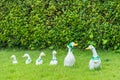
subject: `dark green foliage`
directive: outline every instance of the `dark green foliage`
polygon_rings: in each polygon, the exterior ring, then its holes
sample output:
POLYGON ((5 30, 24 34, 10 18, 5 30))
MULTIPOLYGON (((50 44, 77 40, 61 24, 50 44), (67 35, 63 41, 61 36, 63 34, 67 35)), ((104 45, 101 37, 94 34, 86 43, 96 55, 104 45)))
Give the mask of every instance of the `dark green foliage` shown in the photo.
POLYGON ((104 49, 116 49, 120 48, 120 1, 114 0, 116 1, 108 0, 57 0, 1 0, 0 3, 0 47, 16 47, 26 49, 34 49, 47 48, 47 47, 51 48, 66 47, 66 44, 72 41, 74 41, 78 43, 79 44, 79 48, 83 49, 90 44, 92 44, 99 48, 104 49))

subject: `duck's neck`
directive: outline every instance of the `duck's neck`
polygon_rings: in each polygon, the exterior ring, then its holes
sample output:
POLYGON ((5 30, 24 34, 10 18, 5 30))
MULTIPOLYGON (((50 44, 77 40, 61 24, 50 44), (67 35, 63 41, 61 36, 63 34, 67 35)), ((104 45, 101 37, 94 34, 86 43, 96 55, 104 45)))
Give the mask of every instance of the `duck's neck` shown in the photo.
POLYGON ((95 48, 92 49, 93 57, 97 57, 98 55, 95 48))
POLYGON ((68 55, 70 53, 71 55, 72 51, 72 48, 68 48, 68 55))
POLYGON ((31 59, 29 55, 27 59, 31 59))
POLYGON ((54 54, 52 58, 54 61, 56 58, 56 56, 54 54))
POLYGON ((42 56, 39 56, 39 59, 42 59, 42 56))
POLYGON ((13 60, 14 61, 18 60, 14 57, 13 60))

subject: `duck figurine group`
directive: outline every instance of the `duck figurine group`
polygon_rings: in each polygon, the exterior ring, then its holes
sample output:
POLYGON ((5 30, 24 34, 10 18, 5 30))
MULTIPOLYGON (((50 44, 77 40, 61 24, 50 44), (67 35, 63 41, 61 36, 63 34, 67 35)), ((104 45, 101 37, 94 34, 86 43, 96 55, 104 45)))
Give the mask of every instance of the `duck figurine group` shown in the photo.
POLYGON ((25 64, 30 64, 32 60, 31 59, 30 55, 27 53, 26 53, 22 56, 27 58, 25 62, 25 64))
POLYGON ((15 55, 13 55, 11 56, 12 62, 13 64, 17 64, 18 62, 15 55))
POLYGON ((74 46, 75 46, 79 45, 73 42, 72 42, 67 45, 68 51, 67 55, 64 60, 64 66, 73 66, 75 63, 75 58, 72 51, 73 51, 74 46))
POLYGON ((50 65, 57 65, 58 63, 56 56, 57 52, 54 50, 53 49, 52 56, 52 60, 50 61, 50 65))
POLYGON ((43 63, 42 57, 46 55, 45 54, 44 52, 41 52, 37 60, 36 61, 36 65, 44 64, 43 63))
POLYGON ((101 65, 101 60, 96 51, 96 50, 93 45, 90 45, 85 49, 90 50, 91 50, 93 54, 89 62, 89 69, 92 70, 96 69, 100 69, 101 65))
MULTIPOLYGON (((101 60, 98 54, 97 53, 97 52, 94 46, 92 45, 90 45, 85 49, 90 50, 91 50, 93 55, 92 56, 89 62, 89 68, 90 70, 99 69, 101 68, 101 60)), ((72 42, 67 45, 68 51, 67 55, 64 59, 64 66, 73 66, 75 63, 75 58, 73 52, 73 48, 78 45, 79 44, 77 44, 73 42, 72 42)), ((52 59, 49 64, 52 65, 57 65, 58 63, 56 56, 57 53, 54 49, 52 52, 52 59)), ((38 58, 39 59, 37 59, 35 64, 38 65, 43 64, 43 62, 42 57, 46 55, 45 54, 44 52, 41 52, 38 58)), ((27 64, 31 63, 32 60, 31 59, 30 55, 27 53, 26 52, 23 56, 23 57, 27 57, 26 62, 25 60, 25 64, 27 64)), ((12 62, 13 64, 17 64, 18 62, 15 55, 12 55, 11 58, 12 58, 12 62)))

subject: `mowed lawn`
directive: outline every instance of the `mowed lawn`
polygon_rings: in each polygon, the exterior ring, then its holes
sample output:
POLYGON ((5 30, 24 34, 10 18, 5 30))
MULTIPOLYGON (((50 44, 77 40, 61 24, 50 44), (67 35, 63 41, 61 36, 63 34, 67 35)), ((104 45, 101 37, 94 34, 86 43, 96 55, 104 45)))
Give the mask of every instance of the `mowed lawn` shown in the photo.
POLYGON ((102 69, 100 70, 92 70, 92 71, 88 69, 88 64, 90 59, 92 55, 92 52, 90 51, 82 50, 78 49, 74 49, 74 51, 73 52, 76 59, 76 62, 74 66, 72 67, 64 67, 63 63, 64 61, 64 59, 67 54, 67 49, 61 49, 57 50, 57 56, 56 54, 58 61, 58 65, 54 66, 50 66, 49 64, 52 57, 51 52, 52 54, 52 50, 47 49, 41 50, 33 50, 35 51, 29 50, 25 50, 7 49, 4 49, 0 50, 0 80, 119 80, 120 78, 120 54, 113 51, 97 50, 98 53, 101 58, 102 62, 102 69), (43 59, 44 63, 41 65, 36 66, 35 64, 35 60, 38 58, 39 54, 42 51, 44 51, 46 55, 43 59), (22 57, 24 53, 29 53, 32 59, 32 63, 31 63, 27 65, 25 63, 26 58, 24 58, 22 57), (12 64, 12 61, 10 57, 13 54, 15 54, 17 58, 18 62, 18 64, 12 64))

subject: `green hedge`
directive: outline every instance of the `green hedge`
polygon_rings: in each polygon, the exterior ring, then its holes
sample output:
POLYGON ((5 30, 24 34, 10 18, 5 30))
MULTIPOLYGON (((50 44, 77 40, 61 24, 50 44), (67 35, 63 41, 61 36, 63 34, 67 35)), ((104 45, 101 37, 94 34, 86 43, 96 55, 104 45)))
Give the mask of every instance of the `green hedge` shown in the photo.
POLYGON ((114 0, 105 0, 107 1, 101 0, 0 0, 0 47, 3 48, 7 47, 16 48, 31 49, 52 48, 62 48, 66 47, 66 44, 72 41, 76 42, 79 44, 79 48, 83 49, 90 44, 92 44, 101 49, 119 49, 120 47, 120 1, 114 0))

